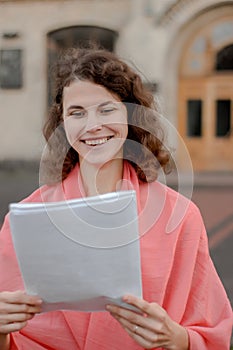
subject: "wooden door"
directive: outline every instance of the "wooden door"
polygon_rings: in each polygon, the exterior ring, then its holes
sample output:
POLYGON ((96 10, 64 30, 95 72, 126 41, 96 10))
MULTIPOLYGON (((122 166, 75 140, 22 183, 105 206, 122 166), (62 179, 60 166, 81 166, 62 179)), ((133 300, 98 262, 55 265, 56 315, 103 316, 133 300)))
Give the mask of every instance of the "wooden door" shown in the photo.
POLYGON ((178 113, 179 127, 179 131, 189 151, 193 164, 194 170, 205 170, 209 171, 228 170, 233 170, 233 79, 232 74, 214 75, 209 77, 186 79, 180 80, 179 95, 179 109, 178 113))

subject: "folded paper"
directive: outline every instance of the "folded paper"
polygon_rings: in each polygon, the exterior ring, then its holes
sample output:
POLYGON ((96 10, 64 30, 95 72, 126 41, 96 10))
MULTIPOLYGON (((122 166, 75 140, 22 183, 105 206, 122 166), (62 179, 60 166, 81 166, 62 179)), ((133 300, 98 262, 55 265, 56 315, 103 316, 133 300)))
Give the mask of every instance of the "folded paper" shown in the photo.
POLYGON ((45 312, 60 309, 66 309, 84 311, 103 311, 107 303, 113 303, 128 307, 121 299, 124 294, 129 293, 140 297, 142 293, 141 288, 140 253, 136 196, 135 191, 120 191, 97 196, 51 203, 15 203, 10 205, 10 220, 13 242, 27 293, 40 296, 43 300, 42 310, 45 312))

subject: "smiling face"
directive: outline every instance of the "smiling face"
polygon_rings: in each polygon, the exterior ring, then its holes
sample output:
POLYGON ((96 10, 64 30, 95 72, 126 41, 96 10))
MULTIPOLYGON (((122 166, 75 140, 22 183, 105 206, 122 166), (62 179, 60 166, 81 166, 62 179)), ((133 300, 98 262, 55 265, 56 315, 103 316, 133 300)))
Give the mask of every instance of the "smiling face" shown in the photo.
POLYGON ((104 87, 88 81, 74 81, 68 86, 64 88, 63 95, 63 116, 66 135, 71 146, 78 152, 80 163, 84 160, 90 163, 99 165, 108 162, 113 159, 123 158, 123 145, 127 137, 128 130, 127 119, 127 111, 125 105, 119 100, 118 96, 110 92, 104 87))

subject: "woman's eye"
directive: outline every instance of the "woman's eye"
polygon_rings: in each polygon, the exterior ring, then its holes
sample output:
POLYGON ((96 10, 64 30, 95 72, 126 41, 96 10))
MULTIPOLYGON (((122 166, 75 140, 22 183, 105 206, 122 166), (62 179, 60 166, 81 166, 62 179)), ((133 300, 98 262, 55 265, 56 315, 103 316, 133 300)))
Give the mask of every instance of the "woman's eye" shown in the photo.
POLYGON ((70 113, 71 118, 72 117, 79 118, 85 117, 86 114, 84 110, 76 110, 78 111, 74 111, 70 113))
POLYGON ((107 107, 100 110, 101 115, 102 114, 108 114, 113 112, 117 109, 114 107, 107 107))

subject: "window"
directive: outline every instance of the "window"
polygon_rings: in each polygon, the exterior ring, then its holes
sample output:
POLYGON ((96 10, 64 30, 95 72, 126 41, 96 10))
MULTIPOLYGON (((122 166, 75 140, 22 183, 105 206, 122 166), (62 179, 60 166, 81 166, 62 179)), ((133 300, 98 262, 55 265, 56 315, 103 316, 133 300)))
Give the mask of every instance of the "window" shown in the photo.
POLYGON ((233 44, 223 48, 222 50, 218 52, 216 59, 216 70, 218 71, 229 70, 233 70, 233 44))
POLYGON ((52 72, 52 68, 58 56, 61 51, 70 47, 76 47, 80 46, 83 47, 90 46, 91 42, 97 44, 97 47, 100 46, 110 51, 114 50, 116 39, 117 41, 118 33, 112 30, 100 27, 92 26, 87 26, 78 26, 63 28, 51 32, 47 34, 48 40, 47 45, 48 43, 48 106, 52 105, 53 97, 53 81, 51 78, 52 72))
POLYGON ((17 49, 2 49, 4 50, 0 50, 0 88, 5 89, 16 89, 21 88, 22 84, 22 62, 21 64, 22 56, 22 51, 17 49))
POLYGON ((188 100, 187 103, 187 136, 194 137, 198 137, 202 136, 202 101, 198 99, 199 100, 188 100))
POLYGON ((216 136, 219 137, 225 137, 230 136, 231 112, 231 100, 217 100, 216 103, 216 136))

